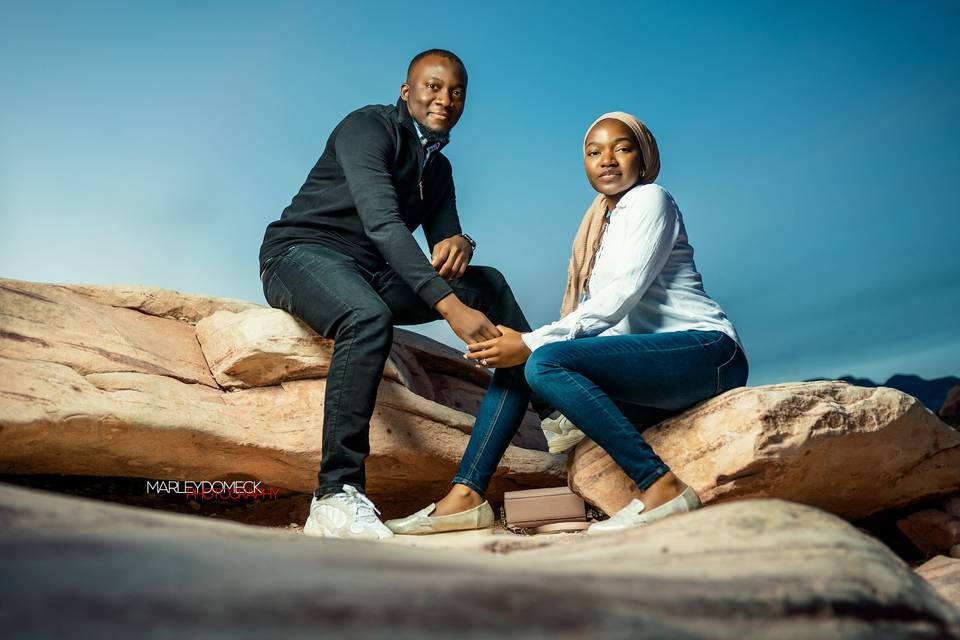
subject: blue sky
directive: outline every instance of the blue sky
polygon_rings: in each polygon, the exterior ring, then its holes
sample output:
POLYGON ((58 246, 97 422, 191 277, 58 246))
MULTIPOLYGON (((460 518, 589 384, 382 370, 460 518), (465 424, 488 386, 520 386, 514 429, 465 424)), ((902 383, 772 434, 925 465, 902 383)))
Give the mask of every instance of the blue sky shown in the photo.
MULTIPOLYGON (((406 8, 400 3, 158 1, 4 3, 0 17, 0 276, 36 281, 147 285, 264 302, 256 259, 264 228, 287 205, 320 153, 331 129, 347 112, 368 103, 394 103, 410 57, 426 47, 449 47, 464 59, 471 75, 467 108, 446 152, 453 163, 463 228, 480 242, 475 262, 500 267, 534 325, 556 319, 571 239, 592 193, 583 173, 580 146, 585 127, 601 112, 624 109, 645 121, 660 141, 663 165, 659 182, 671 191, 681 208, 707 292, 724 307, 743 337, 754 384, 849 374, 882 380, 897 371, 932 377, 960 373, 960 249, 960 209, 956 177, 960 170, 960 4, 927 2, 681 3, 483 3, 483 7, 406 8)), ((418 329, 453 345, 457 338, 439 323, 418 329)))

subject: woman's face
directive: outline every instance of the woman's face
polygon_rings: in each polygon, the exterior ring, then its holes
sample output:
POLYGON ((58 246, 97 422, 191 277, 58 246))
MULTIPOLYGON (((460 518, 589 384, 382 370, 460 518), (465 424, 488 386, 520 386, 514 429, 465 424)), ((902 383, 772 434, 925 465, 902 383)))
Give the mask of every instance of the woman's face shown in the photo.
POLYGON ((609 197, 619 196, 632 187, 639 181, 643 166, 642 154, 628 126, 619 120, 605 119, 596 124, 589 132, 586 140, 584 161, 586 173, 591 186, 598 192, 609 197))

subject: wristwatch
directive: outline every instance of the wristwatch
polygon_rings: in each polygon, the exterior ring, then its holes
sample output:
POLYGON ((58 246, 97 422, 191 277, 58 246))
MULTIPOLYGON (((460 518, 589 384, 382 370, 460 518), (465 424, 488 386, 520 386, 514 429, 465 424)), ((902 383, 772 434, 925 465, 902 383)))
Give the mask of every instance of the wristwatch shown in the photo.
POLYGON ((465 239, 471 246, 472 254, 475 253, 476 248, 477 244, 470 236, 464 233, 458 234, 465 239))

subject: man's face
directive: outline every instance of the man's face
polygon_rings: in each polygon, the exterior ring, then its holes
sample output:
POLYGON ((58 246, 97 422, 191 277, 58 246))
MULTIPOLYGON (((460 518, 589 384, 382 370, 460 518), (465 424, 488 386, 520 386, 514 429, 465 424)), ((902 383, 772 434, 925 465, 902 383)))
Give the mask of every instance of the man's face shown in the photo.
POLYGON ((441 56, 431 55, 420 60, 411 71, 406 82, 401 85, 400 94, 412 116, 421 124, 438 133, 447 133, 456 125, 464 109, 466 97, 466 85, 461 67, 455 62, 441 56))

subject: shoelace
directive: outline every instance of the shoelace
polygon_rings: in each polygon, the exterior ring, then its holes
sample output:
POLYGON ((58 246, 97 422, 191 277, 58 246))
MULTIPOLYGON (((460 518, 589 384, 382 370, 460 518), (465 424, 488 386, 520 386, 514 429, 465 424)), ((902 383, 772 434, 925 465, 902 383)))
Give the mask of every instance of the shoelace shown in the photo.
POLYGON ((350 485, 345 485, 346 502, 357 509, 357 519, 367 522, 380 521, 377 517, 380 513, 373 503, 366 496, 350 485))
POLYGON ((541 422, 541 428, 545 433, 547 432, 558 435, 562 433, 561 429, 558 422, 541 422))

